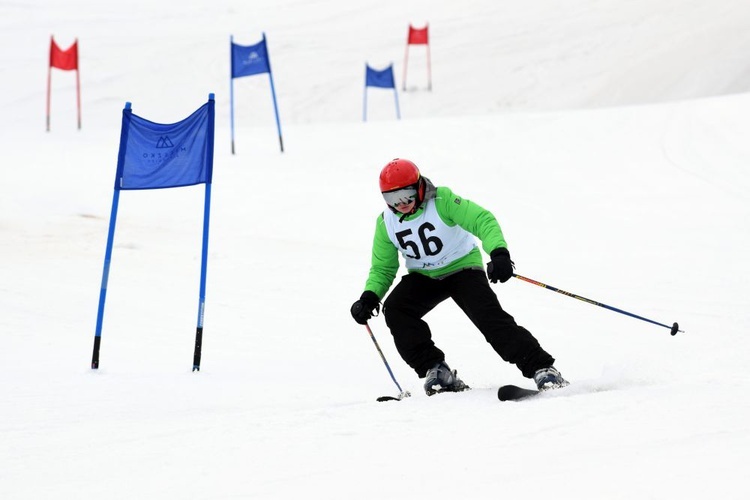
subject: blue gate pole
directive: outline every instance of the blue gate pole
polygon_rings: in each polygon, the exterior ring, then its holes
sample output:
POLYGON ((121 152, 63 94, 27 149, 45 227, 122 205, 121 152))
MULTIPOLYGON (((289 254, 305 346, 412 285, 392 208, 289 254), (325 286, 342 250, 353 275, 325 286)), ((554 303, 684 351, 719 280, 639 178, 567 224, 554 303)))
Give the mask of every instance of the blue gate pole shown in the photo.
POLYGON ((211 192, 211 183, 207 181, 205 189, 204 218, 202 246, 201 269, 199 291, 199 302, 195 344, 193 364, 192 371, 199 371, 202 351, 202 338, 204 321, 206 288, 207 262, 208 252, 209 230, 211 192))
POLYGON ((201 268, 199 291, 199 302, 194 354, 192 371, 199 371, 202 351, 202 340, 205 308, 206 282, 208 253, 209 231, 212 177, 214 146, 214 132, 215 110, 214 94, 212 92, 209 96, 209 128, 207 149, 206 154, 209 167, 209 172, 205 187, 204 214, 202 245, 201 268))
POLYGON ((397 91, 395 86, 395 84, 393 88, 394 90, 395 103, 396 109, 397 119, 401 120, 400 119, 400 113, 398 100, 397 91))
POLYGON ((363 121, 366 122, 367 120, 367 84, 365 83, 364 91, 363 106, 363 121))
POLYGON ((263 41, 266 48, 266 51, 269 77, 273 103, 276 120, 277 128, 279 139, 281 152, 284 152, 282 133, 281 131, 279 114, 278 109, 274 83, 271 68, 270 57, 268 54, 268 47, 266 41, 265 33, 263 33, 263 41))
POLYGON ((103 319, 111 260, 118 207, 120 190, 115 188, 114 192, 105 255, 97 317, 94 344, 91 366, 92 369, 98 369, 99 365, 99 357, 103 319))
POLYGON ((127 142, 129 126, 129 121, 132 111, 130 102, 126 102, 123 112, 122 124, 115 183, 105 255, 99 301, 91 368, 94 369, 99 369, 99 358, 104 311, 113 246, 120 192, 120 187, 119 185, 127 142))
POLYGON ((235 141, 234 118, 234 107, 233 88, 234 72, 233 35, 230 35, 230 119, 231 141, 231 152, 234 156, 235 152, 235 141))

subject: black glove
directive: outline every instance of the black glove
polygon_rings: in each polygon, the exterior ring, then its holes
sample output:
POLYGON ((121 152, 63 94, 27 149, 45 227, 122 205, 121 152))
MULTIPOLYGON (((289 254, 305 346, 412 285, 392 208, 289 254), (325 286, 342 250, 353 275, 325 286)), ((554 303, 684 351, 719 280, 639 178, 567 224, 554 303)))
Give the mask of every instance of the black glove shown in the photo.
POLYGON ((493 283, 497 283, 497 281, 503 283, 509 280, 513 276, 514 264, 510 257, 509 251, 505 248, 500 247, 492 251, 490 255, 491 260, 487 265, 487 272, 489 280, 493 283))
POLYGON ((361 296, 352 306, 350 311, 355 321, 364 326, 373 315, 373 311, 379 313, 380 309, 380 302, 378 297, 373 291, 366 290, 361 296))

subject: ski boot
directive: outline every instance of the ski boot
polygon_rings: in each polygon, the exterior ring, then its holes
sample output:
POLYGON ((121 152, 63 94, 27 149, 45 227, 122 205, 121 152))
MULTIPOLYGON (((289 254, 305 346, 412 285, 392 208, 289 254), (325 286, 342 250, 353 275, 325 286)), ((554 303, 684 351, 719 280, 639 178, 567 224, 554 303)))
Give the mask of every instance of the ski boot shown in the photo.
POLYGON ((428 396, 442 392, 459 392, 470 389, 466 384, 457 377, 457 370, 452 370, 443 360, 427 371, 424 387, 425 391, 428 396))
POLYGON ((551 367, 541 369, 536 371, 533 377, 539 391, 561 388, 570 384, 564 379, 560 373, 554 366, 549 366, 551 367))

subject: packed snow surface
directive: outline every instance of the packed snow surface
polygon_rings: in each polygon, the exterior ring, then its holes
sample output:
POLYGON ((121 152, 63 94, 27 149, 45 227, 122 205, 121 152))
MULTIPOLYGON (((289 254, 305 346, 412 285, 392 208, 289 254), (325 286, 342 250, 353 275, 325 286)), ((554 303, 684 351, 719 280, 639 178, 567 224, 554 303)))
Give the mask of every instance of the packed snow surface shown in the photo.
POLYGON ((747 499, 750 494, 743 472, 750 461, 750 328, 747 277, 750 271, 750 4, 745 0, 704 2, 671 0, 401 1, 300 0, 128 2, 30 0, 0 3, 1 132, 0 233, 0 499, 88 498, 119 499, 444 499, 747 499), (495 395, 500 384, 533 385, 497 356, 455 304, 448 301, 427 315, 434 339, 472 391, 427 397, 413 371, 399 358, 382 316, 369 323, 399 384, 413 396, 399 402, 377 403, 376 397, 399 394, 365 329, 350 318, 349 307, 361 294, 368 271, 375 217, 385 208, 376 183, 379 170, 393 157, 410 158, 428 178, 491 210, 501 223, 518 273, 572 293, 685 330, 673 337, 670 330, 517 280, 493 286, 504 308, 537 337, 572 386, 523 403, 500 403, 495 395), (191 372, 198 305, 204 186, 121 193, 104 319, 99 370, 90 369, 123 107, 130 101, 135 114, 160 123, 178 122, 216 94, 216 129, 202 370, 191 372), (285 149, 280 153, 268 74, 234 80, 236 154, 231 155, 229 38, 248 46, 266 33, 285 149), (79 39, 82 129, 76 130, 76 72, 51 71, 51 131, 44 130, 50 34, 63 49, 79 39), (368 88, 368 122, 362 120, 365 63, 379 69, 393 64, 402 119, 396 120, 393 90, 368 88), (430 83, 425 46, 410 46, 404 83, 407 27, 430 25, 430 83))

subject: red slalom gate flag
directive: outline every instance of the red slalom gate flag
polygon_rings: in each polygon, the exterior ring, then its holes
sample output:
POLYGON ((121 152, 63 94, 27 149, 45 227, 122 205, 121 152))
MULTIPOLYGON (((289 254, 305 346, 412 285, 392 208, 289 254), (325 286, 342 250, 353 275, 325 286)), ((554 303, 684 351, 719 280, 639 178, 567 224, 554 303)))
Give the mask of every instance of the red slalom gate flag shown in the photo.
POLYGON ((77 39, 67 50, 61 50, 52 37, 51 41, 50 54, 50 67, 57 68, 63 70, 78 70, 78 50, 77 39))
POLYGON ((47 83, 47 91, 46 130, 50 131, 51 88, 51 82, 52 68, 57 68, 66 71, 75 70, 76 74, 76 89, 78 116, 78 128, 80 131, 81 123, 80 74, 78 56, 78 40, 76 38, 73 44, 65 50, 62 50, 56 43, 52 35, 50 38, 50 52, 47 83))
POLYGON ((424 27, 418 29, 409 24, 408 34, 404 61, 403 84, 402 90, 407 91, 406 79, 408 63, 409 49, 410 45, 425 45, 426 47, 428 90, 432 89, 431 76, 430 47, 429 40, 429 24, 426 23, 424 27))
POLYGON ((413 28, 410 24, 409 29, 408 40, 408 44, 413 45, 424 45, 429 44, 428 25, 423 28, 419 29, 413 28))

